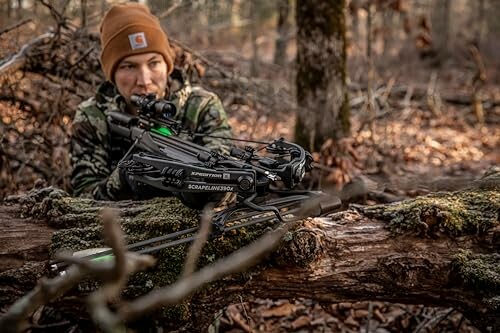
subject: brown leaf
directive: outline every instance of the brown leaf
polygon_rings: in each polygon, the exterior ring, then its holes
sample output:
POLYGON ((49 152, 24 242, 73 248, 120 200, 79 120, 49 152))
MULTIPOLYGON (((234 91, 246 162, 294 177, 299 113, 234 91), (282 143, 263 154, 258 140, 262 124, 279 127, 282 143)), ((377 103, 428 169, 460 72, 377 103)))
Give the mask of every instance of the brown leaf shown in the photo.
POLYGON ((375 308, 374 312, 373 310, 374 317, 378 319, 380 322, 385 323, 387 320, 387 318, 382 314, 378 308, 375 308))
POLYGON ((365 318, 367 317, 369 313, 368 311, 363 309, 358 309, 360 310, 355 310, 354 313, 354 317, 357 319, 365 318))
POLYGON ((353 307, 353 304, 349 302, 343 302, 338 304, 338 308, 341 310, 345 310, 350 309, 353 307))
POLYGON ((260 313, 263 318, 276 317, 280 317, 289 316, 294 313, 296 312, 297 308, 295 305, 289 303, 285 303, 281 305, 270 309, 264 310, 260 313))
POLYGON ((291 323, 291 328, 294 330, 307 326, 310 324, 311 320, 308 316, 304 315, 296 319, 291 323))
POLYGON ((344 324, 351 326, 359 327, 360 326, 359 322, 355 320, 352 316, 349 316, 344 322, 344 324))

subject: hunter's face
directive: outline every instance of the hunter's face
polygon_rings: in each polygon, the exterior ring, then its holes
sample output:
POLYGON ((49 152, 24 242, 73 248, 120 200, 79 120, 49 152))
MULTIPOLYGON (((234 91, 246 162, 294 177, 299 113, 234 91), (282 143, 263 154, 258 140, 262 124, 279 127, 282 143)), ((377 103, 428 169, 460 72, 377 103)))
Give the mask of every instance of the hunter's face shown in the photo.
POLYGON ((120 61, 114 75, 115 84, 119 92, 126 100, 130 105, 130 97, 134 94, 142 95, 155 93, 157 98, 164 98, 167 81, 167 65, 161 54, 153 52, 129 56, 120 61))

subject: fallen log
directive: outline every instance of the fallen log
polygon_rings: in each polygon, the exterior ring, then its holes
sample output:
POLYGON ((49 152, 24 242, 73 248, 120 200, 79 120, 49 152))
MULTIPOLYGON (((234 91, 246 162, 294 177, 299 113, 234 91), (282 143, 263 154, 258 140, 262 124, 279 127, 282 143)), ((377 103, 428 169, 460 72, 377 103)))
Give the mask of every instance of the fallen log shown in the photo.
MULTIPOLYGON (((477 327, 486 332, 500 331, 500 222, 500 173, 496 170, 458 192, 443 192, 387 205, 357 206, 326 218, 308 219, 285 236, 279 249, 258 266, 241 274, 233 274, 200 290, 182 304, 154 313, 154 317, 165 322, 166 327, 189 327, 193 330, 205 328, 211 322, 216 311, 240 299, 304 297, 327 303, 373 300, 454 307, 466 315, 477 327)), ((32 288, 41 274, 46 274, 47 254, 63 248, 75 250, 90 247, 102 246, 98 213, 102 207, 111 205, 120 210, 122 227, 130 242, 186 228, 197 223, 197 213, 182 206, 175 198, 164 198, 141 202, 96 202, 92 200, 72 198, 57 189, 45 188, 17 198, 14 204, 0 207, 0 227, 5 243, 1 248, 0 306, 5 307, 32 288), (37 227, 36 241, 26 242, 27 235, 12 227, 13 222, 37 227), (13 257, 19 252, 23 243, 27 259, 8 263, 4 258, 13 257)), ((157 252, 158 264, 155 269, 133 275, 124 291, 125 297, 132 298, 149 292, 156 287, 168 285, 175 281, 182 270, 185 246, 157 252)), ((204 266, 251 242, 265 231, 262 227, 253 226, 213 240, 206 245, 200 258, 200 265, 204 266)), ((51 304, 52 308, 71 318, 70 314, 81 313, 81 297, 96 287, 96 282, 88 281, 80 284, 77 290, 51 304)))

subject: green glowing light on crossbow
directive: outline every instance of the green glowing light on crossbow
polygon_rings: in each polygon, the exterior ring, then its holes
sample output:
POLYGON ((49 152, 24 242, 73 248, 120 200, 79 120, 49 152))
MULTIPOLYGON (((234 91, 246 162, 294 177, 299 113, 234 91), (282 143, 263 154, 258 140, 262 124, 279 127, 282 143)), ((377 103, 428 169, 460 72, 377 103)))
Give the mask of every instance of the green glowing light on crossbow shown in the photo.
POLYGON ((91 259, 91 261, 98 262, 102 262, 114 259, 114 255, 110 254, 109 255, 105 255, 91 259))
POLYGON ((159 134, 163 136, 171 136, 172 134, 171 130, 169 128, 165 127, 156 127, 158 128, 153 128, 150 130, 154 133, 159 134))

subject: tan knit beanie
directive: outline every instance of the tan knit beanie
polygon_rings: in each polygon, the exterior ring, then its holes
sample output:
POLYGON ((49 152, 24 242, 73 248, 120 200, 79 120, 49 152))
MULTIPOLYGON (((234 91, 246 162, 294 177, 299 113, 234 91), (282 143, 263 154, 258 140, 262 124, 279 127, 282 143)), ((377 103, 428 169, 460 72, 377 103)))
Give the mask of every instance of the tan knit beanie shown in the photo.
POLYGON ((166 61, 168 75, 173 71, 175 54, 169 44, 166 33, 162 29, 159 21, 150 11, 146 6, 136 3, 127 3, 112 6, 102 20, 100 28, 102 53, 101 54, 101 65, 107 80, 114 82, 114 74, 118 64, 125 57, 132 55, 150 52, 156 52, 161 54, 166 61))

